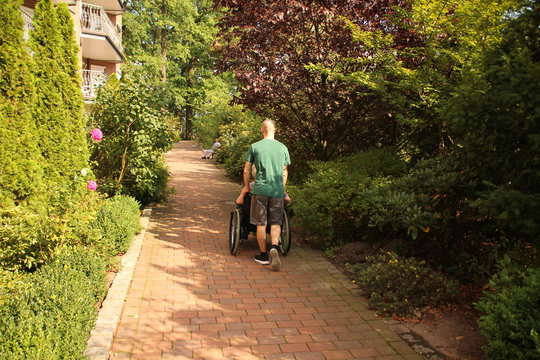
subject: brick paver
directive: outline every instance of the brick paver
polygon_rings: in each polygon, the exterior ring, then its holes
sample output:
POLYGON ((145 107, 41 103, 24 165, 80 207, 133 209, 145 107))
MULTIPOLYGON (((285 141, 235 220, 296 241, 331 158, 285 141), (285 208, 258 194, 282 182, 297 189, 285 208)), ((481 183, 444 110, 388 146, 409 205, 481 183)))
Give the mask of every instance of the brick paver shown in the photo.
POLYGON ((392 359, 422 359, 366 307, 366 301, 356 293, 348 280, 317 251, 297 245, 294 240, 290 254, 282 259, 282 271, 276 272, 253 261, 252 257, 258 250, 254 234, 240 245, 237 256, 230 255, 227 242, 229 219, 241 186, 230 181, 212 160, 201 159, 202 152, 191 142, 180 142, 166 156, 176 193, 167 204, 154 207, 110 353, 110 359, 392 359))

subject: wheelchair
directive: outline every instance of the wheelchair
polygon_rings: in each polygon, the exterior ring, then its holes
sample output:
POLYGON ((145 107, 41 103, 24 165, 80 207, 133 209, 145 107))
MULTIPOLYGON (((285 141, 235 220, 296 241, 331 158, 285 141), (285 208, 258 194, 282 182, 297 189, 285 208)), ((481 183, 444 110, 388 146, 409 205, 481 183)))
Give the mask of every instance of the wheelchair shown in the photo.
MULTIPOLYGON (((239 246, 244 240, 248 238, 249 234, 257 231, 257 226, 250 224, 250 215, 251 193, 245 193, 243 204, 237 205, 235 210, 231 212, 229 230, 229 245, 230 253, 235 256, 239 246)), ((278 248, 282 255, 287 255, 291 247, 291 221, 288 212, 284 209, 281 226, 281 231, 278 248)), ((266 229, 267 234, 271 233, 269 224, 266 229)))

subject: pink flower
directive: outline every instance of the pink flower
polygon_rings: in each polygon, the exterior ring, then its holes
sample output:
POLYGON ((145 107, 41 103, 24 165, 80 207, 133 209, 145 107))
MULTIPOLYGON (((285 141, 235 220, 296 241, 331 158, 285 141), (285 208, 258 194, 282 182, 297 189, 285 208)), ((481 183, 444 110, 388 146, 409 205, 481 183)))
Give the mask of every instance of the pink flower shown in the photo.
POLYGON ((87 188, 91 190, 96 191, 97 187, 97 183, 94 181, 90 180, 89 182, 88 180, 87 188))
POLYGON ((103 134, 101 130, 98 128, 94 128, 90 133, 93 138, 95 141, 99 141, 103 138, 103 134))

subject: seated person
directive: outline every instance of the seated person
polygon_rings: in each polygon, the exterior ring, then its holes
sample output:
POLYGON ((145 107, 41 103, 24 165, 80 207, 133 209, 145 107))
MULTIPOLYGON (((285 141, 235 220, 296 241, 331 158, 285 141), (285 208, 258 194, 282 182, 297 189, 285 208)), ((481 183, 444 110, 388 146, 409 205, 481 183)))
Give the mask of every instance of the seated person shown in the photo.
MULTIPOLYGON (((243 204, 245 194, 248 193, 248 190, 246 186, 244 186, 241 191, 240 195, 238 197, 235 202, 236 204, 241 205, 243 204)), ((285 205, 289 203, 290 202, 290 198, 286 192, 284 197, 285 205)), ((253 186, 254 184, 254 182, 250 182, 250 191, 253 186)))
MULTIPOLYGON (((242 189, 240 194, 236 200, 235 203, 239 205, 242 205, 244 201, 244 197, 246 193, 247 193, 252 189, 255 182, 251 181, 249 184, 249 190, 245 185, 242 189)), ((286 192, 284 197, 285 205, 289 203, 290 202, 290 198, 286 192)), ((254 178, 256 174, 256 169, 254 165, 252 165, 251 174, 254 178)))
POLYGON ((210 156, 214 155, 214 154, 217 149, 217 148, 221 147, 221 145, 218 140, 217 137, 214 141, 214 143, 211 148, 207 150, 203 150, 204 153, 203 154, 202 158, 205 159, 209 159, 210 157, 210 156))
POLYGON ((245 185, 242 189, 240 194, 236 200, 235 203, 239 205, 241 205, 243 204, 245 195, 253 188, 254 182, 250 182, 250 187, 249 191, 248 189, 245 185))

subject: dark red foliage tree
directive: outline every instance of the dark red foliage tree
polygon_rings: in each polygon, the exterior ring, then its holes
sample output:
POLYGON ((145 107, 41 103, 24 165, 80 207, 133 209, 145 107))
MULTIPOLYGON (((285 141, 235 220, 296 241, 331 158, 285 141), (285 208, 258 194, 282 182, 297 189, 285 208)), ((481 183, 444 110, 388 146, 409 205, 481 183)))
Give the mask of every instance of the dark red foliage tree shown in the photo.
POLYGON ((232 70, 242 86, 238 101, 264 115, 268 115, 278 120, 281 134, 291 146, 296 160, 313 159, 325 160, 373 146, 395 144, 401 130, 396 116, 392 116, 392 105, 359 83, 346 78, 342 75, 377 70, 377 55, 359 41, 354 39, 345 19, 366 31, 381 31, 394 37, 393 47, 400 49, 416 45, 419 41, 414 35, 393 23, 392 19, 398 8, 408 8, 408 2, 401 0, 311 0, 285 0, 263 1, 241 0, 218 0, 216 6, 224 11, 220 22, 221 36, 216 45, 223 55, 220 70, 232 70))

